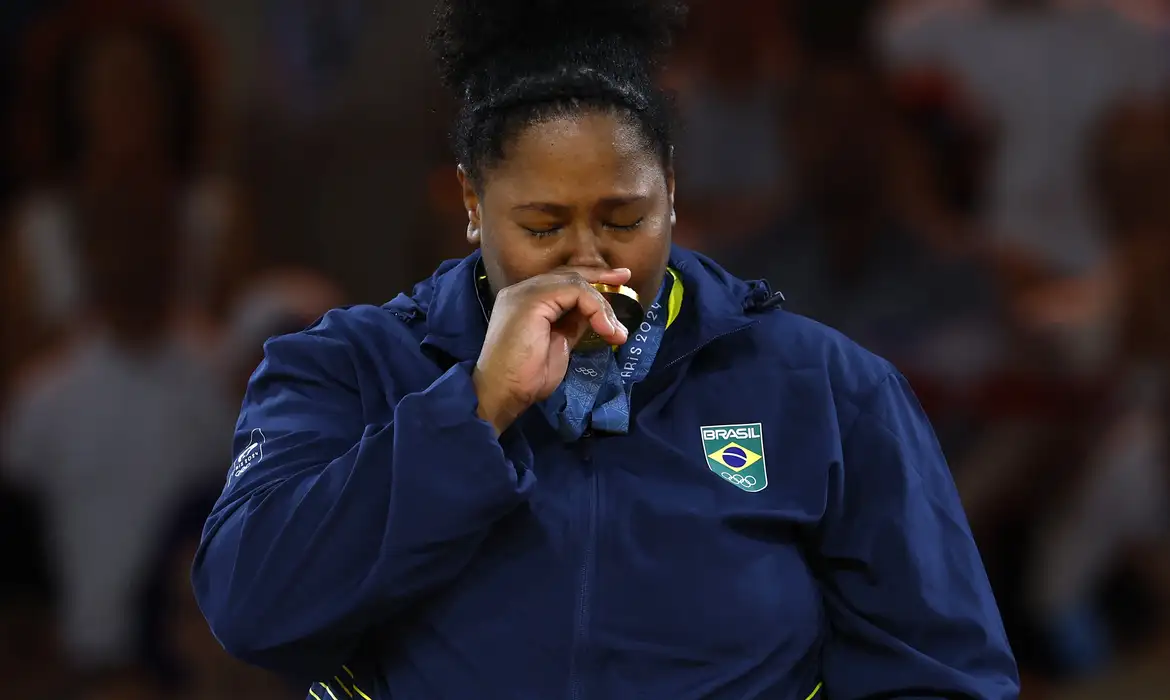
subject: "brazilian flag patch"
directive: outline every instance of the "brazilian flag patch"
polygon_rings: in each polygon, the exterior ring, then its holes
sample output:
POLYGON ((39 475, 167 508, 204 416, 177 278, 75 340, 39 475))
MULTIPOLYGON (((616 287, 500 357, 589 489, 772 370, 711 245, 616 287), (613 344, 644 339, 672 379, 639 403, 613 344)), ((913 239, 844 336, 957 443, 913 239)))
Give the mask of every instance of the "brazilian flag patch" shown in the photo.
POLYGON ((704 452, 710 469, 727 481, 747 492, 760 492, 767 486, 766 462, 764 454, 762 427, 761 423, 701 426, 701 434, 704 452))

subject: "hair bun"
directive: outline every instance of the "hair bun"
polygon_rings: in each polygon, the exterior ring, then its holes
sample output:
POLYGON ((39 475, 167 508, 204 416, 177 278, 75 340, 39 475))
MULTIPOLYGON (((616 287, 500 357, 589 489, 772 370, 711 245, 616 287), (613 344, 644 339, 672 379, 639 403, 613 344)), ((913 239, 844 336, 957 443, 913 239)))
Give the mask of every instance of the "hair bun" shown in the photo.
POLYGON ((459 90, 468 79, 484 67, 500 61, 523 60, 535 54, 572 52, 575 47, 601 47, 617 45, 637 53, 650 64, 669 47, 675 31, 681 27, 686 15, 686 3, 681 0, 440 0, 436 13, 437 24, 429 39, 444 82, 453 89, 459 90))

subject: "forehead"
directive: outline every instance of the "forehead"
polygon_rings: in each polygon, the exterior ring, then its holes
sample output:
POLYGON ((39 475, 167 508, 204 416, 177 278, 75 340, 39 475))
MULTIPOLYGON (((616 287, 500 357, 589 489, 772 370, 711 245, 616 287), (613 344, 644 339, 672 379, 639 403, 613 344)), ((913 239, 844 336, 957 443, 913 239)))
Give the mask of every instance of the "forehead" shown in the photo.
POLYGON ((599 111, 539 121, 524 128, 508 143, 503 160, 485 174, 484 185, 488 195, 558 202, 578 200, 593 196, 609 196, 618 192, 629 194, 645 194, 663 179, 662 166, 637 127, 625 120, 599 111))

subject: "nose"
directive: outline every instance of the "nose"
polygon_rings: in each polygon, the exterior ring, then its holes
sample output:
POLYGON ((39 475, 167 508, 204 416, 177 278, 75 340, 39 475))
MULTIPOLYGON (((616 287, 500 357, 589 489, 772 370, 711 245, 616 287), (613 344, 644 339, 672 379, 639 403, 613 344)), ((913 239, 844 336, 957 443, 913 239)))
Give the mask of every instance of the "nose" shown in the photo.
POLYGON ((573 228, 571 233, 563 237, 566 245, 565 256, 565 264, 568 266, 606 268, 610 267, 603 245, 602 237, 597 234, 591 227, 582 225, 573 228))

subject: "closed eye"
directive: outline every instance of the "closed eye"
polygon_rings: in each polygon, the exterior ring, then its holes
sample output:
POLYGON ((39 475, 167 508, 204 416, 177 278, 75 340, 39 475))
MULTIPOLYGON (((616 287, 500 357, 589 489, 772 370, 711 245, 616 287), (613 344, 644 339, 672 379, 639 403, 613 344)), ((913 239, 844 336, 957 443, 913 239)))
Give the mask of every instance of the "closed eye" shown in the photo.
POLYGON ((638 220, 628 225, 608 224, 606 226, 611 229, 622 231, 633 231, 640 227, 643 222, 644 218, 639 218, 638 220))
MULTIPOLYGON (((541 228, 526 226, 521 226, 529 233, 537 237, 544 237, 552 235, 558 232, 563 227, 559 226, 552 226, 541 228)), ((603 225, 608 229, 620 231, 632 231, 638 229, 642 224, 645 218, 641 218, 629 224, 620 224, 608 223, 603 225)))
POLYGON ((561 227, 560 226, 556 226, 545 228, 534 228, 526 226, 523 226, 524 229, 536 237, 544 237, 552 235, 559 231, 561 227))

